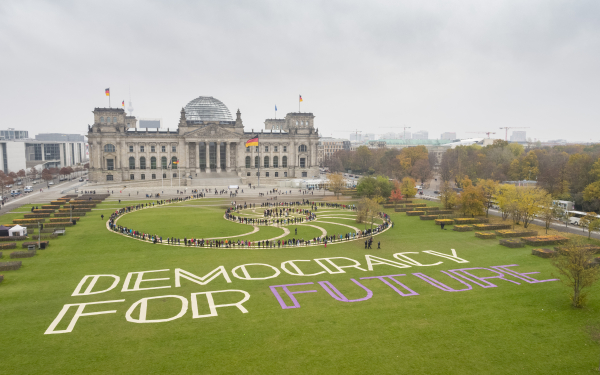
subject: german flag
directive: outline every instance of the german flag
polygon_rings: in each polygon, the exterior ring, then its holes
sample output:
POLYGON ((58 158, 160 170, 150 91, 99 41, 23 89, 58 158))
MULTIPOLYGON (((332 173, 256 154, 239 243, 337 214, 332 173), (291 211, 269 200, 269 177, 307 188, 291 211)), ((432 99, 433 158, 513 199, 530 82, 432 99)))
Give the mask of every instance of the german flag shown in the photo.
POLYGON ((255 138, 248 140, 245 145, 247 147, 254 146, 258 146, 258 137, 255 137, 255 138))
POLYGON ((110 96, 110 89, 108 88, 106 88, 105 91, 106 96, 110 96))
POLYGON ((177 165, 178 163, 179 165, 179 160, 175 160, 177 161, 173 161, 173 164, 177 165))

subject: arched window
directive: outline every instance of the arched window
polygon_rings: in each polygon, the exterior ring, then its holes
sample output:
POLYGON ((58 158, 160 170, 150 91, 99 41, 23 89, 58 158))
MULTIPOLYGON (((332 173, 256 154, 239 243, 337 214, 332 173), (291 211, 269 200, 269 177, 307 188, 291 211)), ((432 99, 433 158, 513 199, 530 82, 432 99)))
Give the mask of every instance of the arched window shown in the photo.
POLYGON ((117 122, 117 118, 115 117, 113 117, 113 123, 116 123, 117 122))
POLYGON ((282 159, 282 166, 283 168, 287 168, 287 156, 283 156, 282 159))
POLYGON ((265 156, 264 159, 264 166, 265 168, 269 168, 269 156, 265 156))
POLYGON ((162 169, 167 169, 168 165, 167 162, 167 158, 168 157, 164 156, 162 157, 161 158, 161 165, 162 169))
POLYGON ((111 118, 107 116, 106 118, 106 122, 109 123, 111 122, 111 118))
POLYGON ((258 168, 260 164, 260 161, 258 156, 255 156, 255 159, 254 168, 258 168))
POLYGON ((102 115, 100 118, 100 123, 103 123, 104 122, 104 118, 102 115))
POLYGON ((172 165, 172 169, 177 169, 178 165, 178 161, 176 156, 173 156, 171 161, 172 165))
POLYGON ((251 160, 250 156, 246 156, 245 161, 245 167, 247 168, 251 168, 251 160))
POLYGON ((104 147, 104 152, 115 152, 115 146, 111 144, 106 144, 104 147))
POLYGON ((300 145, 298 149, 299 152, 306 152, 307 150, 307 146, 305 145, 300 145))
POLYGON ((135 158, 133 157, 129 157, 129 169, 135 169, 135 158))
POLYGON ((156 157, 152 156, 154 157, 151 157, 151 169, 155 169, 157 168, 156 165, 156 157))
POLYGON ((140 157, 140 169, 146 169, 146 158, 144 157, 140 157))
POLYGON ((273 159, 273 166, 274 168, 278 168, 278 156, 274 156, 273 159))

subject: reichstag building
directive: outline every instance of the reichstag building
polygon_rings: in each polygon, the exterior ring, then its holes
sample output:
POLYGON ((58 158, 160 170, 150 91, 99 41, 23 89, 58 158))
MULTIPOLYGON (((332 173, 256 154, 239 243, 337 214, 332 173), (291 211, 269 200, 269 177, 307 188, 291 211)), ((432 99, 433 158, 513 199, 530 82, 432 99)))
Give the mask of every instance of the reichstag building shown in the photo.
POLYGON ((313 178, 319 175, 317 160, 318 130, 314 128, 314 117, 312 113, 288 113, 284 119, 267 119, 260 131, 245 131, 239 109, 234 121, 228 108, 218 99, 201 96, 191 101, 182 109, 177 127, 172 129, 139 129, 135 116, 128 116, 122 108, 94 108, 94 124, 88 127, 88 136, 90 160, 90 182, 103 183, 112 182, 144 182, 160 184, 166 179, 178 178, 187 186, 201 186, 204 179, 222 178, 224 182, 234 180, 244 183, 256 183, 259 175, 261 183, 275 185, 277 180, 295 178, 313 178), (259 146, 245 148, 246 140, 259 137, 259 146))

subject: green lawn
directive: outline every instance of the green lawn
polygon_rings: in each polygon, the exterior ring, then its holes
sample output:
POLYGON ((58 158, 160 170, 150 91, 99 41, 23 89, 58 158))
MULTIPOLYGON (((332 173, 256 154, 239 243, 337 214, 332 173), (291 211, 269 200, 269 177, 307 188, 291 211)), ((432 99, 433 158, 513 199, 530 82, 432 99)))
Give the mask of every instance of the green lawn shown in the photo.
MULTIPOLYGON (((552 278, 551 262, 531 255, 531 247, 512 249, 499 246, 497 240, 479 240, 470 232, 443 231, 432 222, 387 210, 395 221, 395 227, 376 237, 383 249, 365 251, 363 241, 313 247, 270 249, 245 249, 189 248, 153 245, 108 232, 100 215, 108 216, 119 205, 108 201, 86 216, 63 237, 51 240, 49 249, 39 251, 35 257, 23 259, 23 267, 17 271, 3 271, 5 279, 0 285, 1 372, 8 374, 41 373, 139 373, 350 374, 592 374, 600 356, 600 348, 590 340, 584 330, 586 323, 600 319, 600 287, 594 287, 587 307, 577 311, 570 307, 566 288, 558 282, 530 283, 508 276, 519 285, 500 279, 486 279, 498 287, 483 288, 473 283, 471 291, 445 292, 412 274, 420 272, 458 290, 465 286, 439 271, 445 270, 518 264, 518 272, 541 272, 530 276, 539 280, 552 278), (343 267, 344 273, 323 273, 316 276, 293 276, 282 270, 282 263, 291 260, 312 260, 296 263, 305 274, 325 271, 314 259, 341 256, 360 262, 360 267, 366 269, 365 253, 398 262, 392 255, 402 252, 424 265, 442 261, 440 265, 399 268, 388 265, 374 265, 372 272, 343 267), (245 314, 235 307, 217 308, 218 316, 193 319, 192 293, 239 289, 250 294, 245 314), (65 304, 126 300, 108 304, 87 305, 83 313, 112 310, 116 313, 80 317, 71 333, 44 335, 65 304), (70 296, 85 275, 117 275, 120 279, 117 287, 104 293, 82 296, 70 296), (190 306, 182 317, 168 322, 143 324, 126 321, 127 310, 144 297, 161 297, 147 301, 147 319, 167 319, 178 314, 182 303, 179 298, 162 296, 181 296, 190 306), (243 280, 234 276, 231 270, 243 264, 268 264, 280 270, 279 276, 264 280, 243 280), (183 278, 177 288, 174 269, 181 269, 201 277, 222 265, 232 281, 228 283, 221 275, 203 286, 183 278), (288 287, 292 291, 318 291, 294 295, 301 308, 283 309, 268 286, 313 283, 288 287), (137 291, 122 291, 128 272, 167 270, 143 275, 145 279, 168 279, 141 282, 140 287, 169 287, 137 291), (360 278, 399 274, 396 279, 419 295, 402 296, 380 280, 360 278), (368 293, 354 283, 352 278, 373 292, 371 298, 357 302, 341 302, 331 296, 319 282, 328 281, 350 300, 364 298, 368 293), (453 248, 467 263, 458 263, 423 251, 431 250, 450 255, 453 248)), ((222 207, 208 199, 191 202, 200 207, 161 207, 125 215, 118 223, 140 230, 182 237, 198 229, 197 236, 224 236, 251 231, 252 227, 224 221, 222 207)), ((215 304, 236 303, 242 298, 242 292, 213 293, 215 304)), ((247 266, 251 277, 268 277, 275 271, 265 266, 247 266)), ((197 295, 198 315, 210 314, 206 294, 197 295)), ((56 329, 65 330, 76 308, 70 308, 56 329)), ((322 225, 329 231, 344 233, 350 229, 333 224, 322 225)), ((111 287, 106 277, 96 285, 95 291, 111 287)), ((471 271, 477 276, 492 276, 490 270, 471 271)), ((293 305, 281 288, 277 288, 286 305, 293 305)), ((10 223, 16 214, 1 216, 1 223, 10 223)), ((131 314, 132 320, 140 317, 139 305, 131 314)), ((350 265, 350 260, 337 259, 337 265, 350 265)), ((133 288, 137 275, 132 275, 129 287, 133 288)), ((4 250, 4 262, 12 250, 4 250)), ((339 221, 362 228, 352 221, 339 221)))

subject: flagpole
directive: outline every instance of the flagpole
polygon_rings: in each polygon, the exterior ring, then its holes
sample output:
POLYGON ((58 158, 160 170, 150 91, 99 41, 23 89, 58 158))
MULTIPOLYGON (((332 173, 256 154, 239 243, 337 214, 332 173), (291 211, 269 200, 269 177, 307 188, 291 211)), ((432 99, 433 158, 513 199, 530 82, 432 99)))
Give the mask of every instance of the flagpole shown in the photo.
MULTIPOLYGON (((261 163, 260 150, 260 144, 258 140, 258 154, 259 158, 258 169, 258 186, 260 189, 260 167, 261 163)), ((257 135, 257 141, 259 138, 257 133, 257 135)))

